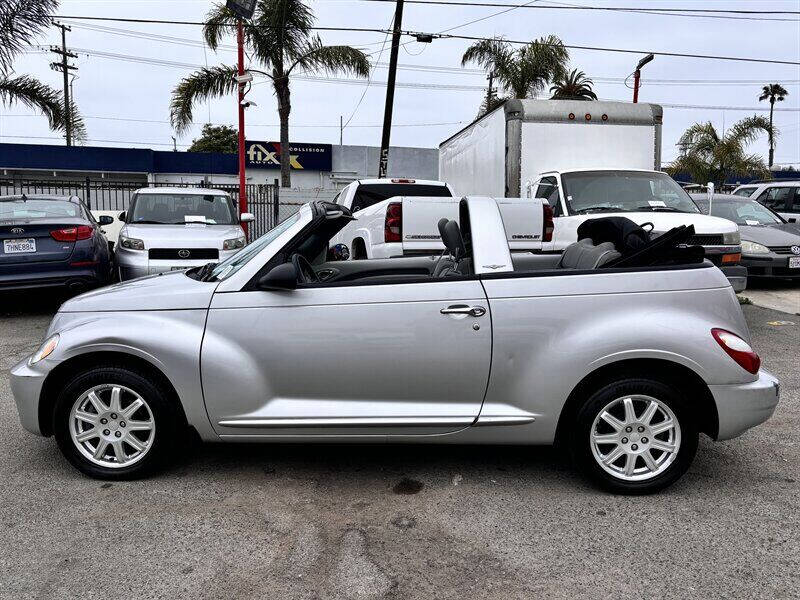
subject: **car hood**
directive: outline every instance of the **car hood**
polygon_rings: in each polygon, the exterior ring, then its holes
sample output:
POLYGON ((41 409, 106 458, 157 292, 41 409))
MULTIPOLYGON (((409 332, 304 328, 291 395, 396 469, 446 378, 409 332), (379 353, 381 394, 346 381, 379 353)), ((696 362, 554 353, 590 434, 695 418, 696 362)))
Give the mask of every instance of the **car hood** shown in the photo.
POLYGON ((800 229, 790 224, 777 224, 773 226, 755 226, 739 225, 742 239, 758 243, 767 246, 787 246, 800 245, 800 229))
POLYGON ((217 283, 198 281, 189 277, 182 271, 175 271, 141 278, 102 288, 83 294, 65 302, 61 307, 59 312, 103 312, 126 311, 178 310, 208 309, 217 283))
MULTIPOLYGON (((737 231, 737 226, 734 222, 717 217, 696 213, 648 212, 632 212, 614 213, 614 216, 621 216, 626 217, 641 225, 648 222, 653 223, 655 232, 664 232, 682 225, 694 225, 696 234, 717 234, 737 231)), ((597 213, 590 215, 594 218, 613 215, 611 213, 597 213)))
POLYGON ((199 223, 189 223, 191 224, 171 225, 126 224, 121 231, 121 235, 144 240, 146 248, 203 248, 212 247, 221 249, 223 240, 244 237, 243 229, 238 225, 210 225, 199 223))

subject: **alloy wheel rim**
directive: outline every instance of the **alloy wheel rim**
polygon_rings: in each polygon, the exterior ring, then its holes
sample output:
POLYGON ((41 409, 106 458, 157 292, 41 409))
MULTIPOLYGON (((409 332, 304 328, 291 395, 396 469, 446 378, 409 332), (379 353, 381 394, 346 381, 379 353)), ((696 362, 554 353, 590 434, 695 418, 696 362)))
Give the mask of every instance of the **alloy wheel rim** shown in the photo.
POLYGON ((673 411, 659 399, 644 395, 631 395, 618 398, 608 403, 596 416, 590 431, 589 440, 593 456, 600 467, 615 478, 625 481, 644 481, 662 474, 676 459, 680 449, 681 431, 679 422, 673 411))
POLYGON ((69 426, 71 439, 82 455, 91 462, 103 467, 116 469, 129 466, 143 459, 152 447, 155 436, 155 422, 152 411, 143 397, 132 389, 118 384, 102 384, 91 388, 80 395, 74 403, 69 418, 69 426))

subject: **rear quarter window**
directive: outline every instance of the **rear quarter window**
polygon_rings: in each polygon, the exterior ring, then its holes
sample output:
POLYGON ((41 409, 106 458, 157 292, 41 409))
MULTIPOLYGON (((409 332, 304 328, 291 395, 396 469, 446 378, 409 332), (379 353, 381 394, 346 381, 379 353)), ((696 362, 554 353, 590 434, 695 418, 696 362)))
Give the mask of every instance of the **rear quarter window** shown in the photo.
POLYGON ((443 185, 409 184, 396 184, 388 183, 386 184, 367 184, 359 186, 354 196, 351 208, 353 212, 367 208, 377 203, 393 197, 406 196, 453 197, 448 187, 443 185))

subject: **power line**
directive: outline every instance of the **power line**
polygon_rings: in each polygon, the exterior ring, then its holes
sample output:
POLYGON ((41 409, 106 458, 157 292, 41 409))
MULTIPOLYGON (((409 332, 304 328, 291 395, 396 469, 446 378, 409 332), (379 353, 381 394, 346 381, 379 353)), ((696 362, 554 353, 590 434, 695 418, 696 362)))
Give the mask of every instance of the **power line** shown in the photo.
MULTIPOLYGON (((800 20, 780 17, 740 16, 734 16, 738 14, 779 14, 800 15, 799 11, 744 11, 713 9, 693 9, 671 8, 608 7, 579 5, 564 3, 557 5, 541 5, 533 6, 504 3, 497 3, 481 2, 475 3, 459 1, 433 1, 409 0, 409 4, 441 6, 470 7, 498 7, 527 8, 553 10, 578 10, 634 13, 687 18, 721 19, 755 21, 771 21, 800 23, 800 20)), ((354 0, 352 1, 386 3, 394 0, 354 0)))
MULTIPOLYGON (((658 7, 650 10, 658 10, 664 12, 722 13, 745 14, 787 14, 800 15, 800 11, 774 10, 716 9, 676 8, 678 7, 664 8, 658 7)), ((455 0, 404 0, 409 4, 432 5, 448 5, 478 7, 520 7, 525 5, 497 2, 470 2, 455 0)), ((600 7, 576 5, 554 6, 542 5, 534 8, 549 8, 553 9, 574 8, 589 10, 623 11, 635 9, 637 7, 600 7)), ((395 0, 349 0, 351 1, 391 3, 395 0)))
MULTIPOLYGON (((658 56, 746 62, 770 64, 800 65, 800 61, 792 61, 744 57, 735 57, 719 55, 694 54, 636 49, 627 49, 563 44, 566 48, 578 50, 610 52, 632 54, 644 54, 651 53, 658 56)), ((174 21, 151 19, 137 19, 116 17, 70 16, 66 15, 54 18, 78 20, 101 21, 177 25, 184 25, 203 26, 204 22, 192 21, 174 21)), ((324 31, 386 33, 387 30, 372 28, 334 27, 312 27, 311 30, 324 31)), ((434 37, 444 39, 460 39, 474 41, 486 40, 491 38, 442 33, 444 34, 433 34, 434 37)), ((418 36, 422 32, 403 31, 401 34, 414 37, 418 36)), ((504 40, 514 44, 528 44, 528 41, 512 40, 504 40)), ((257 25, 248 25, 248 27, 257 27, 257 25)))

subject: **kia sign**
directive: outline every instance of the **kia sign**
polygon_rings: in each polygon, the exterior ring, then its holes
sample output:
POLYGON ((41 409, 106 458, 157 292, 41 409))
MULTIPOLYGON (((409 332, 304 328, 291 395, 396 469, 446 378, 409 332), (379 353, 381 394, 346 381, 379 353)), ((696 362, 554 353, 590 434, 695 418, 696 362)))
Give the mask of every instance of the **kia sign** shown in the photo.
POLYGON ((252 19, 255 9, 257 0, 227 0, 226 5, 227 8, 232 11, 238 16, 244 19, 252 19))
MULTIPOLYGON (((332 146, 328 144, 314 144, 292 143, 290 147, 290 161, 291 169, 298 170, 332 171, 332 146)), ((281 147, 279 142, 247 141, 245 147, 246 169, 280 169, 281 147)))

